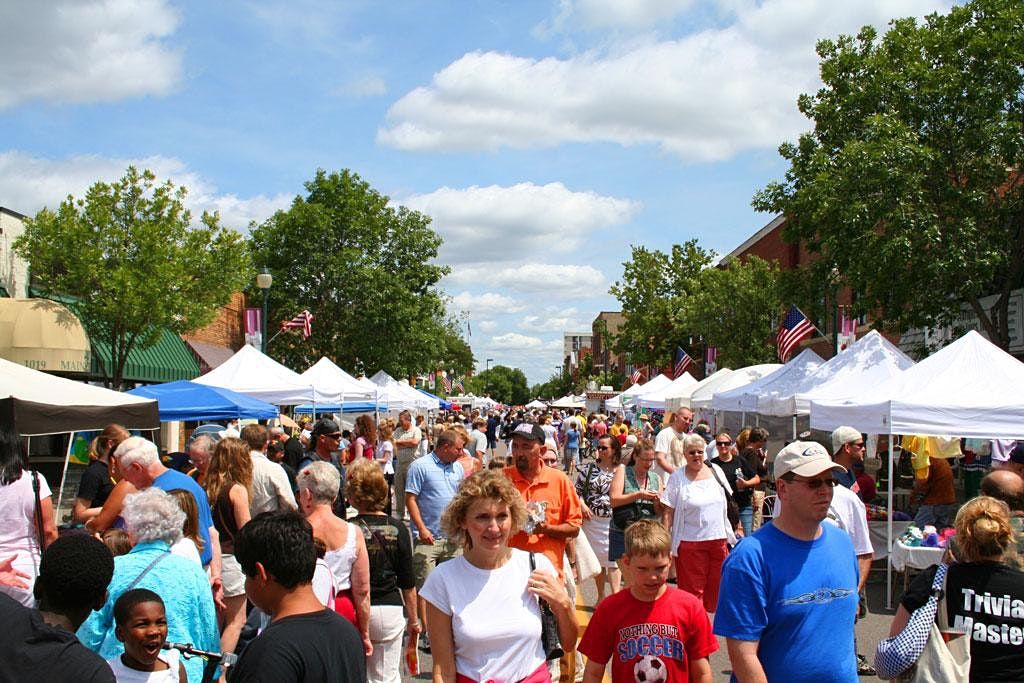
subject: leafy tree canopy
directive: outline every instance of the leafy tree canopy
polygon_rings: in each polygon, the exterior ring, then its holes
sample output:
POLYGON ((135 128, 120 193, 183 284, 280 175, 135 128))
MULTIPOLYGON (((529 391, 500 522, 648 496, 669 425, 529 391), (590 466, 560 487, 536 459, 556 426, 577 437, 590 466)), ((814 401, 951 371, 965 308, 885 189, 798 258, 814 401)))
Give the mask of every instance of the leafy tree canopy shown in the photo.
POLYGON ((124 364, 132 349, 153 346, 164 328, 175 333, 185 333, 206 325, 251 276, 251 266, 240 233, 219 226, 219 215, 204 212, 199 225, 192 225, 192 214, 183 206, 187 188, 174 186, 170 181, 158 184, 153 173, 130 167, 117 183, 95 183, 81 200, 69 196, 55 212, 45 208, 25 223, 25 232, 13 245, 17 253, 29 262, 34 283, 50 294, 73 298, 72 307, 92 338, 101 340, 111 348, 111 367, 101 366, 113 387, 121 387, 124 364))
POLYGON ((988 337, 1005 348, 1009 342, 1007 315, 1010 290, 1020 286, 1024 269, 1024 187, 1020 175, 1024 154, 1024 5, 1017 0, 972 0, 944 15, 930 15, 921 25, 912 19, 895 20, 882 38, 869 26, 856 35, 818 43, 823 86, 816 94, 800 96, 799 109, 814 122, 814 129, 779 150, 790 165, 784 181, 772 183, 754 197, 755 208, 787 215, 787 239, 804 241, 821 258, 811 266, 810 276, 821 283, 837 277, 855 291, 854 314, 868 313, 898 328, 949 324, 959 312, 961 301, 971 305, 988 337), (994 306, 982 306, 981 297, 998 294, 994 306))
POLYGON ((486 395, 506 405, 522 405, 528 402, 531 398, 526 376, 521 369, 498 365, 476 375, 468 380, 466 389, 477 395, 486 395))
POLYGON ((307 195, 296 197, 290 208, 253 227, 250 244, 254 262, 269 269, 274 279, 269 294, 269 330, 306 308, 315 316, 310 339, 283 334, 268 345, 268 353, 295 368, 307 367, 324 355, 350 371, 372 373, 381 368, 398 378, 442 367, 459 373, 472 367, 471 351, 459 335, 457 323, 448 317, 443 299, 435 285, 450 269, 434 263, 442 239, 430 227, 430 218, 408 208, 391 206, 388 199, 350 170, 328 173, 320 169, 306 185, 307 195))
POLYGON ((610 288, 609 292, 619 300, 626 320, 612 341, 615 352, 629 352, 634 364, 664 365, 671 362, 676 348, 691 331, 684 329, 682 317, 686 298, 697 289, 700 272, 712 263, 715 254, 700 247, 695 239, 680 245, 673 245, 670 254, 640 246, 633 246, 630 260, 624 263, 623 277, 610 288))

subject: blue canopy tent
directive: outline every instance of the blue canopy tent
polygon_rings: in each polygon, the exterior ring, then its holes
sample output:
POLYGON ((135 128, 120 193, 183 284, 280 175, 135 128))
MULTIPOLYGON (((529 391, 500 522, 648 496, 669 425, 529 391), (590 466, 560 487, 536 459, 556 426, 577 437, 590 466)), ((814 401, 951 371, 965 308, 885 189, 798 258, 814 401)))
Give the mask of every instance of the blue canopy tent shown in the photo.
POLYGON ((278 417, 278 408, 271 404, 231 390, 183 380, 161 384, 139 387, 125 393, 158 400, 159 421, 214 421, 234 419, 269 419, 278 417))
POLYGON ((440 409, 445 410, 450 410, 452 406, 451 402, 450 402, 427 391, 426 390, 417 388, 417 391, 431 398, 438 400, 440 404, 440 409))
MULTIPOLYGON (((299 405, 294 408, 294 413, 306 415, 314 413, 314 408, 316 414, 331 413, 371 413, 378 409, 374 402, 363 401, 341 404, 336 403, 312 404, 305 404, 299 405)), ((382 405, 379 409, 380 412, 387 412, 387 405, 382 405)))

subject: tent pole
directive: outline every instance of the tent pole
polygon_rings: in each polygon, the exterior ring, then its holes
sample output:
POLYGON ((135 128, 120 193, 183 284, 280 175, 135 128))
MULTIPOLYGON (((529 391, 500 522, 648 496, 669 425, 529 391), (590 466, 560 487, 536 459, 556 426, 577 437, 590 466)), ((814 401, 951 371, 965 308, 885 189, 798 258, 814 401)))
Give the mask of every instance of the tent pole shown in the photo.
POLYGON ((888 438, 888 480, 887 484, 888 492, 887 535, 888 552, 887 561, 887 600, 886 605, 888 610, 892 608, 892 563, 893 541, 893 520, 894 506, 893 502, 894 492, 894 488, 893 437, 890 419, 890 428, 888 438))
MULTIPOLYGON (((57 516, 62 504, 64 483, 69 463, 70 456, 74 442, 74 431, 69 434, 68 446, 66 450, 62 474, 59 484, 57 505, 54 511, 54 515, 59 524, 59 519, 57 516)), ((29 446, 30 444, 30 436, 29 438, 29 446)))
POLYGON ((797 439, 797 416, 793 414, 792 421, 792 437, 794 441, 797 439))

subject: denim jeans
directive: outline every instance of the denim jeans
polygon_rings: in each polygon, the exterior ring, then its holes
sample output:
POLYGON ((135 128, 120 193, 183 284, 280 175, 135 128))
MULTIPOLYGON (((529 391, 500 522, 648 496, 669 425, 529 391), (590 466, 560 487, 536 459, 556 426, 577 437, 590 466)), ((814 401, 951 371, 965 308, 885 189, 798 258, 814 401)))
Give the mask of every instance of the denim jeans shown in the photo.
POLYGON ((750 506, 739 508, 739 514, 740 520, 743 530, 744 537, 748 536, 752 533, 753 517, 753 505, 750 506))

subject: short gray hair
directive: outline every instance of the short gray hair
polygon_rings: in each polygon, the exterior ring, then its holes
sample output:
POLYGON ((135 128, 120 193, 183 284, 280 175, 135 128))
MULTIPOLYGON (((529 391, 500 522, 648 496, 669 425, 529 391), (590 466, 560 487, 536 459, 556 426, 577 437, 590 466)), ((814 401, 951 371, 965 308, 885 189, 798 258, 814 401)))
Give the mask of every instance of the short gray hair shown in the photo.
POLYGON ((319 461, 302 468, 296 477, 297 489, 310 491, 315 502, 332 504, 339 494, 341 479, 339 472, 331 463, 319 461))
POLYGON ((144 437, 133 436, 121 442, 113 454, 118 460, 121 467, 126 468, 132 464, 137 463, 145 469, 160 462, 158 446, 144 437))
POLYGON ((175 498, 158 487, 151 487, 140 492, 126 496, 122 512, 126 530, 133 536, 135 543, 162 541, 172 545, 182 538, 182 530, 187 517, 175 498))
POLYGON ((199 436, 195 437, 189 445, 189 450, 194 449, 200 452, 211 456, 215 445, 214 439, 210 436, 206 434, 200 434, 199 436))
POLYGON ((683 439, 683 444, 684 451, 696 446, 700 446, 702 450, 706 450, 707 444, 706 440, 700 434, 688 434, 683 439))

